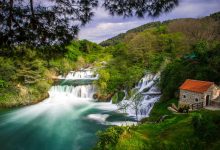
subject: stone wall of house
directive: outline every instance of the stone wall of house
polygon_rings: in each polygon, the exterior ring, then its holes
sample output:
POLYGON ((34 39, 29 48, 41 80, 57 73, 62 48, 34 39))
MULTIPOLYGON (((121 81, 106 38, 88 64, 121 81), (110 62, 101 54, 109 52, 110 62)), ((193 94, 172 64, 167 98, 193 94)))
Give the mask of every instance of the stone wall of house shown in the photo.
POLYGON ((210 105, 212 98, 213 100, 214 95, 213 94, 214 92, 213 91, 215 88, 215 86, 211 86, 205 93, 204 91, 204 101, 203 105, 205 108, 206 104, 206 98, 209 94, 209 100, 208 105, 210 105))
POLYGON ((212 85, 205 93, 204 91, 204 106, 206 106, 206 98, 209 94, 209 100, 208 105, 212 104, 211 103, 211 100, 213 100, 217 99, 219 95, 218 91, 218 87, 216 85, 212 85))
POLYGON ((198 93, 184 90, 180 90, 180 103, 186 103, 191 105, 192 104, 199 103, 203 102, 204 104, 204 94, 202 93, 198 93))
POLYGON ((217 86, 216 85, 212 85, 206 92, 202 93, 193 92, 185 90, 180 90, 180 99, 179 97, 180 103, 186 103, 191 105, 194 104, 203 102, 203 107, 207 106, 206 105, 206 98, 209 94, 209 101, 208 105, 212 104, 211 103, 211 100, 217 99, 219 97, 219 93, 218 89, 219 90, 217 86))
POLYGON ((207 92, 209 92, 206 94, 210 94, 211 98, 211 100, 215 99, 219 97, 219 90, 218 86, 214 85, 210 87, 207 92))

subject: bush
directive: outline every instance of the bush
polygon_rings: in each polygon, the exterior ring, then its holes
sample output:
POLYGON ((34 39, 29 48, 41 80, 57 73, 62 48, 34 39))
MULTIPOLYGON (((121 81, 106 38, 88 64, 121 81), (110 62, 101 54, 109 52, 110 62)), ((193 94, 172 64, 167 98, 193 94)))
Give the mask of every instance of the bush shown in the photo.
POLYGON ((105 131, 100 131, 97 133, 99 140, 95 148, 97 150, 105 150, 112 149, 118 142, 118 140, 121 134, 124 132, 124 128, 122 127, 114 126, 116 127, 111 127, 109 128, 105 131))
POLYGON ((219 131, 220 127, 219 128, 219 124, 220 119, 218 118, 217 117, 217 121, 210 116, 211 115, 197 114, 199 115, 195 115, 192 119, 192 126, 193 124, 195 134, 202 140, 206 142, 213 141, 217 139, 219 133, 215 131, 219 131), (219 122, 216 124, 215 122, 219 122))
POLYGON ((3 80, 0 79, 0 88, 2 88, 7 87, 7 83, 3 80))

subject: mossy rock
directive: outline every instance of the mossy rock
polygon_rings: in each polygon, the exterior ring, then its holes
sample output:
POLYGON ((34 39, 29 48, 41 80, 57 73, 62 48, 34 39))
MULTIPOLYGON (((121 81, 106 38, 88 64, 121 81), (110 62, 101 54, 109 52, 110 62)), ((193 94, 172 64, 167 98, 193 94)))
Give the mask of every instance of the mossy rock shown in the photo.
POLYGON ((99 102, 109 102, 111 99, 113 95, 114 94, 108 94, 104 95, 99 93, 95 93, 93 96, 93 98, 97 100, 99 102))
POLYGON ((145 88, 145 90, 144 88, 142 92, 147 92, 151 89, 149 88, 145 88))

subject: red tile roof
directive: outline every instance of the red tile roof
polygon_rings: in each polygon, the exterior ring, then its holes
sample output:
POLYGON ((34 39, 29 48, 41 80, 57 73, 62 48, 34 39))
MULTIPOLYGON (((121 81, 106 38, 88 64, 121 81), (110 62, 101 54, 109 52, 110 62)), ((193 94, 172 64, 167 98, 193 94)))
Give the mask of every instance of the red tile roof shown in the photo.
POLYGON ((203 81, 195 80, 187 79, 179 88, 179 89, 184 90, 195 92, 202 93, 208 90, 210 87, 211 86, 215 83, 213 82, 203 81))

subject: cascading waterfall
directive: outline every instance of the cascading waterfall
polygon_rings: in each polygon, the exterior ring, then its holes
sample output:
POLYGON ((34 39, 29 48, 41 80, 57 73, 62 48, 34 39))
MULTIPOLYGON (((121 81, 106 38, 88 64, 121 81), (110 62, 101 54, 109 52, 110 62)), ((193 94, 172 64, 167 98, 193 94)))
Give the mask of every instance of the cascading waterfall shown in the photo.
POLYGON ((127 116, 121 115, 118 120, 117 118, 120 114, 114 112, 117 108, 117 106, 110 103, 96 103, 93 99, 93 95, 96 91, 96 87, 91 83, 99 77, 94 72, 94 70, 88 69, 82 69, 79 71, 71 72, 65 77, 60 77, 59 84, 52 86, 49 92, 49 98, 37 104, 16 109, 8 110, 4 112, 0 111, 0 137, 1 149, 14 150, 21 150, 26 149, 37 150, 42 149, 65 150, 78 150, 91 149, 97 141, 96 132, 106 128, 110 125, 117 124, 118 121, 122 121, 127 116), (107 120, 109 116, 111 119, 107 120))
MULTIPOLYGON (((76 99, 83 99, 92 100, 94 95, 96 91, 96 89, 95 85, 91 83, 92 84, 82 85, 63 85, 61 84, 52 86, 50 90, 48 92, 51 98, 52 97, 62 96, 76 99)), ((72 71, 68 73, 66 77, 62 76, 59 77, 60 80, 64 79, 63 83, 67 82, 71 80, 77 81, 82 80, 97 80, 99 76, 94 73, 95 70, 90 68, 87 69, 81 69, 78 71, 72 71)))
POLYGON ((134 117, 135 115, 135 110, 132 105, 133 101, 138 94, 141 94, 141 102, 138 108, 138 120, 143 117, 147 116, 155 101, 159 98, 158 89, 156 85, 156 81, 159 77, 159 76, 148 74, 143 78, 135 88, 137 92, 128 100, 124 99, 121 103, 129 103, 131 104, 126 111, 130 116, 127 116, 117 111, 118 107, 110 102, 95 102, 92 97, 96 91, 96 87, 91 83, 99 77, 95 74, 93 69, 82 69, 79 71, 71 72, 65 77, 60 77, 60 84, 52 86, 49 92, 49 98, 38 104, 21 108, 11 110, 4 112, 0 112, 0 137, 1 149, 14 150, 32 149, 33 150, 45 149, 62 150, 80 150, 89 149, 94 146, 97 139, 96 132, 106 128, 110 125, 131 125, 136 124, 134 117))
POLYGON ((94 74, 95 70, 96 69, 87 68, 89 69, 81 69, 78 71, 72 71, 67 74, 67 76, 59 76, 59 79, 72 80, 81 80, 79 79, 84 80, 88 80, 86 79, 91 80, 97 80, 98 78, 98 74, 94 74))
POLYGON ((55 85, 57 86, 53 86, 49 91, 50 98, 51 97, 59 95, 62 95, 71 97, 80 98, 88 99, 92 99, 94 94, 96 91, 96 87, 93 85, 81 85, 77 86, 69 85, 71 86, 67 85, 55 85))
MULTIPOLYGON (((121 101, 119 105, 119 109, 123 109, 122 111, 127 113, 130 116, 135 116, 137 120, 141 120, 143 118, 148 117, 149 114, 155 102, 159 100, 161 93, 159 89, 156 84, 159 79, 160 73, 155 74, 157 75, 150 74, 152 73, 147 73, 139 82, 134 89, 131 90, 136 91, 129 99, 126 99, 127 96, 121 101)), ((127 92, 125 92, 125 95, 127 95, 127 92)))

